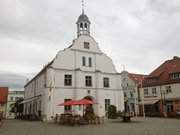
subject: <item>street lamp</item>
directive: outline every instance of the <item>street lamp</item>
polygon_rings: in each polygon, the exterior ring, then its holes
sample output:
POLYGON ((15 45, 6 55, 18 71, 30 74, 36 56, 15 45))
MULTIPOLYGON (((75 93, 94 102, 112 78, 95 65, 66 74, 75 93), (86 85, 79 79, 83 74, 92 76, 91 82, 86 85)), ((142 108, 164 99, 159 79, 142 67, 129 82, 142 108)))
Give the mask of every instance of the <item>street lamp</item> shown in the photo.
POLYGON ((165 102, 166 98, 165 100, 166 91, 164 89, 163 91, 160 85, 161 100, 161 108, 162 112, 161 115, 165 117, 167 117, 166 112, 166 100, 165 102))
POLYGON ((145 119, 145 110, 144 99, 144 95, 143 84, 144 76, 141 81, 141 86, 140 86, 143 92, 142 98, 143 97, 142 101, 143 107, 143 116, 145 119))
POLYGON ((164 89, 163 94, 163 107, 164 115, 165 119, 167 117, 166 108, 166 104, 165 95, 166 93, 164 89))

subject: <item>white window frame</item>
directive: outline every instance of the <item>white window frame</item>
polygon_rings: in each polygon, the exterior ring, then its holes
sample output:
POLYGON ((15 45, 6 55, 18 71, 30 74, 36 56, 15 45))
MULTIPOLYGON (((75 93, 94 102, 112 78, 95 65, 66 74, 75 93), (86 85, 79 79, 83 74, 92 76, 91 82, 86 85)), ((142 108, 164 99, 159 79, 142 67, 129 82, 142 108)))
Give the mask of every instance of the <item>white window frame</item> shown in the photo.
POLYGON ((149 94, 148 88, 144 88, 146 89, 143 89, 144 97, 148 96, 149 94))

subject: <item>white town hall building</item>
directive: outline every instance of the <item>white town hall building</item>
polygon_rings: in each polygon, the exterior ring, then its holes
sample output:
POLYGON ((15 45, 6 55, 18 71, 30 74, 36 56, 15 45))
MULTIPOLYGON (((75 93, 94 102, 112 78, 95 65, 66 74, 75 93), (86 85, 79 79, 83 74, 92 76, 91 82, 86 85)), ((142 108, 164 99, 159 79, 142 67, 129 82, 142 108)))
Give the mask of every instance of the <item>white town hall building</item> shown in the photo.
POLYGON ((67 100, 74 99, 80 99, 84 98, 88 96, 97 102, 97 104, 93 105, 94 107, 95 114, 99 116, 105 116, 105 114, 109 105, 114 105, 118 108, 116 109, 122 111, 124 110, 124 105, 123 92, 121 86, 121 78, 120 74, 116 71, 115 67, 111 59, 105 54, 101 51, 97 43, 94 38, 90 36, 90 22, 87 16, 82 12, 78 19, 77 24, 77 38, 73 40, 72 45, 57 53, 56 57, 46 66, 32 79, 25 85, 24 114, 32 114, 41 115, 44 120, 51 120, 56 114, 60 114, 69 109, 70 109, 76 113, 82 114, 82 108, 78 106, 69 107, 59 106, 57 105, 67 100))

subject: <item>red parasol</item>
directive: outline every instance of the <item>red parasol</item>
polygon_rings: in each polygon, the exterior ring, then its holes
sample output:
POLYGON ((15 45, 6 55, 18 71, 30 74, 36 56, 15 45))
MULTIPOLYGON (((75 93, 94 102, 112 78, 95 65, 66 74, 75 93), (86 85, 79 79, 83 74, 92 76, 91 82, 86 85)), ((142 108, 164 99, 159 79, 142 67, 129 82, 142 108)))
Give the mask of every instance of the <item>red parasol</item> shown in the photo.
POLYGON ((77 100, 69 100, 71 101, 66 101, 58 105, 59 106, 68 106, 75 105, 76 101, 77 100))
POLYGON ((97 102, 86 99, 82 99, 80 100, 73 100, 67 101, 58 105, 59 106, 67 106, 80 105, 88 105, 97 104, 95 103, 97 102))
POLYGON ((95 103, 97 102, 86 99, 80 99, 82 100, 77 100, 77 105, 88 105, 97 104, 95 103))

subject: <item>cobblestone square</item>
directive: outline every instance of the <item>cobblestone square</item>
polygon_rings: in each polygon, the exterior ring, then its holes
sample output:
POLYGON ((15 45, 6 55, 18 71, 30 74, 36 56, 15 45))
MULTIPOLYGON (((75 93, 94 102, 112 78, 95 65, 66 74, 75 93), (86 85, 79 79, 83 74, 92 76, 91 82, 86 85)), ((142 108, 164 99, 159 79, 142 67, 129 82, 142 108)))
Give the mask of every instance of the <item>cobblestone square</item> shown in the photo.
POLYGON ((174 119, 154 118, 146 118, 145 120, 142 118, 134 118, 131 123, 123 123, 120 119, 116 120, 106 120, 104 124, 98 125, 94 125, 74 126, 65 126, 52 123, 38 122, 21 121, 17 120, 8 120, 4 121, 3 125, 0 129, 0 135, 180 135, 180 119, 174 119))

